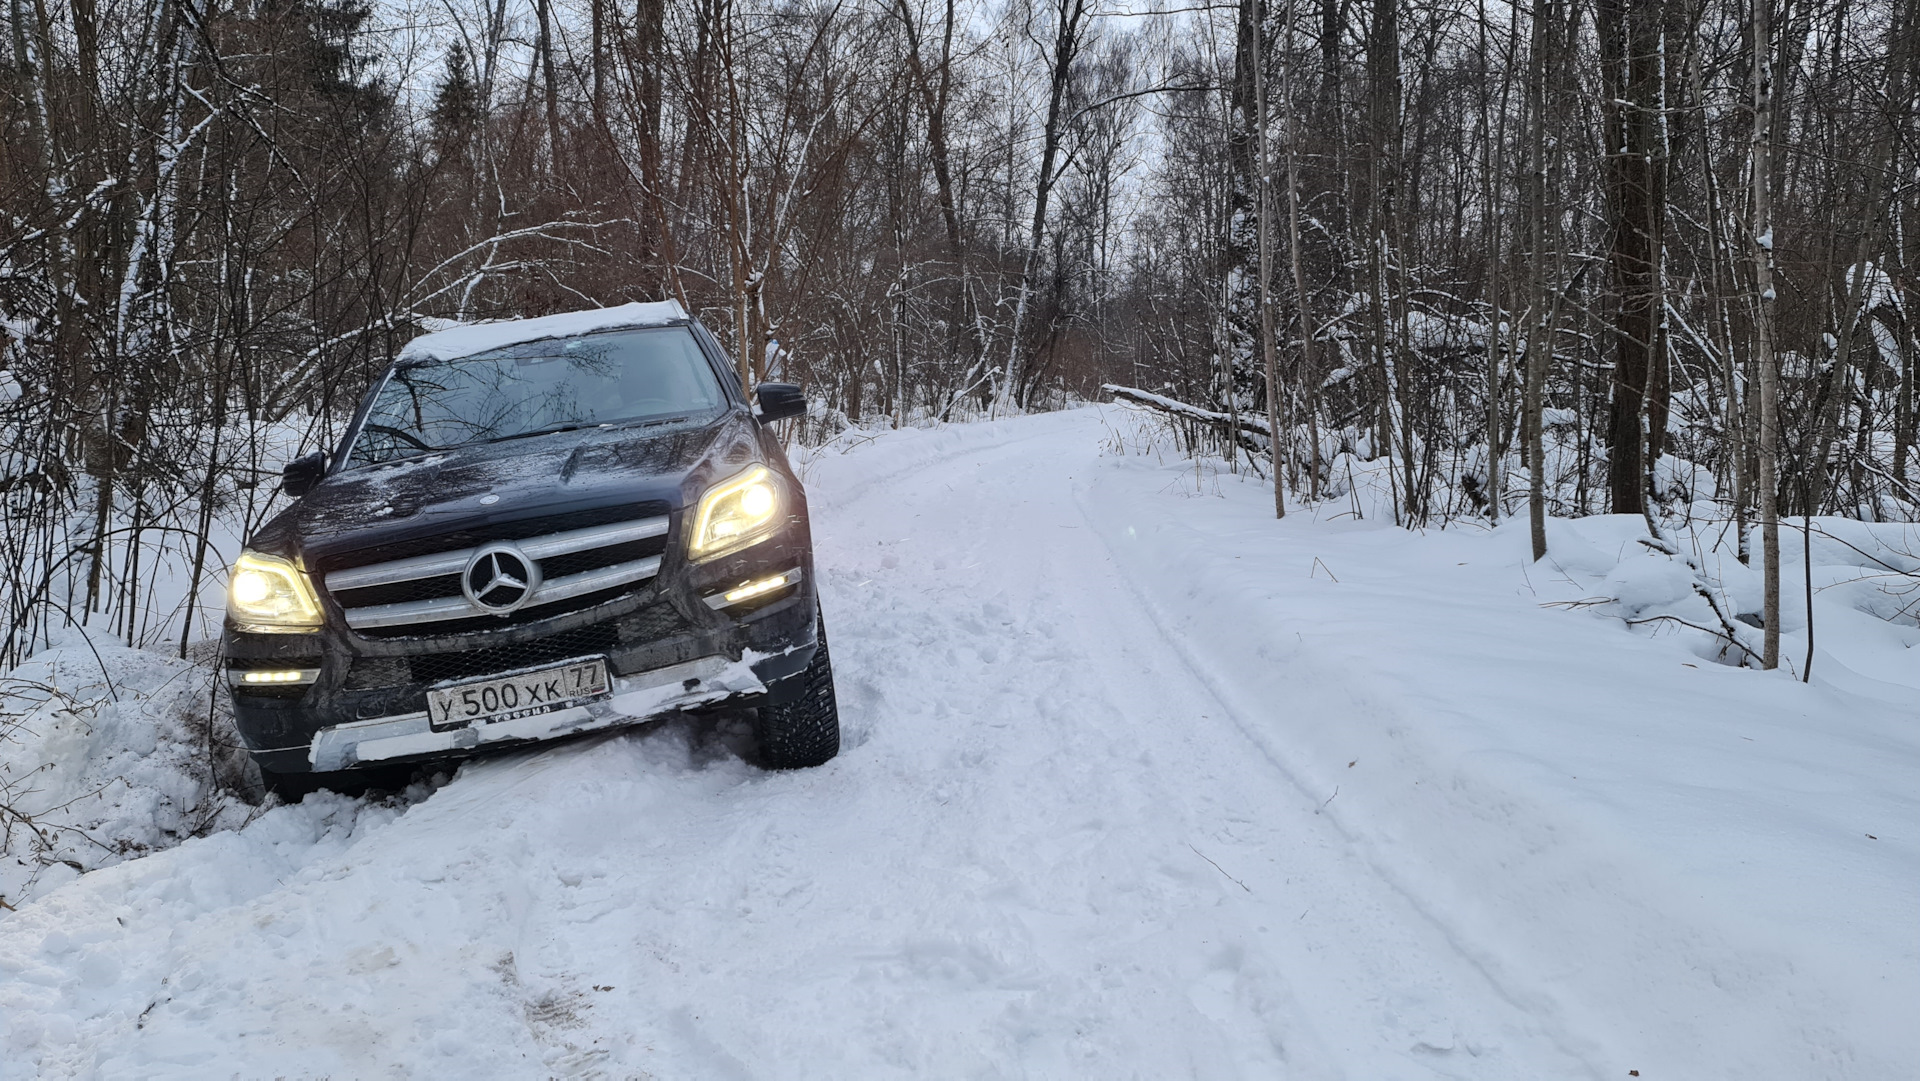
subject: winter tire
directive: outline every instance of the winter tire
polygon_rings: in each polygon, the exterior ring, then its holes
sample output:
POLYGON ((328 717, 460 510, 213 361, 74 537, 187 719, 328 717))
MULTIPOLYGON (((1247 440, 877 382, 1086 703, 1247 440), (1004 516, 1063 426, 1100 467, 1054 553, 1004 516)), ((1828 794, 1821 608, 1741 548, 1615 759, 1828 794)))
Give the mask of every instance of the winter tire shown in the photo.
POLYGON ((818 766, 836 757, 840 744, 840 728, 826 635, 822 623, 817 630, 817 648, 809 667, 797 677, 801 690, 781 702, 770 701, 758 707, 754 727, 762 765, 769 769, 792 769, 818 766))

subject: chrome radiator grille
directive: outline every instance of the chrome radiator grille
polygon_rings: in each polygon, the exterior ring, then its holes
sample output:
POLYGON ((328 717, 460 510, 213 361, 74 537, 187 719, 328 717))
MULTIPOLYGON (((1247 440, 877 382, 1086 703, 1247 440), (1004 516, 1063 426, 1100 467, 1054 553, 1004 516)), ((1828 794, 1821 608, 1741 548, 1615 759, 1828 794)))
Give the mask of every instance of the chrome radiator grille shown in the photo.
POLYGON ((658 574, 661 558, 659 543, 646 543, 666 535, 670 519, 660 516, 560 532, 509 542, 500 542, 336 570, 324 575, 325 586, 343 609, 347 624, 355 630, 405 634, 414 624, 429 632, 448 621, 496 618, 504 625, 512 616, 651 579, 658 574), (461 582, 479 554, 503 549, 522 557, 536 570, 524 597, 507 613, 475 604, 461 582))

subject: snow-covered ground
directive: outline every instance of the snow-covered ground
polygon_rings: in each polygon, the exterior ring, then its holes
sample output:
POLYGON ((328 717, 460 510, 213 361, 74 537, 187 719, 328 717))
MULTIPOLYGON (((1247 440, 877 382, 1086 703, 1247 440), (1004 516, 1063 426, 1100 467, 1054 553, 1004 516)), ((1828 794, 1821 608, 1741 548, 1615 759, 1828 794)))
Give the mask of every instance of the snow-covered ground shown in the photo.
POLYGON ((1620 615, 1683 609, 1689 580, 1636 542, 1633 520, 1555 522, 1549 562, 1527 563, 1525 525, 1416 534, 1324 510, 1273 522, 1267 488, 1141 448, 1127 414, 1108 408, 848 441, 805 463, 847 740, 841 757, 821 770, 766 775, 740 761, 741 731, 683 721, 467 764, 449 784, 378 803, 324 795, 58 884, 0 918, 0 1077, 375 1076, 1325 1078, 1907 1078, 1920 1050, 1920 631, 1823 599, 1813 682, 1714 664, 1696 632, 1625 627, 1620 615))

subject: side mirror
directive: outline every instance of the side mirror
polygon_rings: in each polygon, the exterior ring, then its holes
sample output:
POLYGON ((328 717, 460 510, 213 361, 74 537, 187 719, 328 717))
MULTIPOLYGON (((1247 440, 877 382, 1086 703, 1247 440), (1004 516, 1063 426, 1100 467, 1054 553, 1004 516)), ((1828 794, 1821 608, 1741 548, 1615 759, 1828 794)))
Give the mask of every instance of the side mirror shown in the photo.
POLYGON ((297 498, 303 496, 325 476, 326 456, 323 451, 316 451, 292 460, 283 467, 281 488, 287 495, 297 498))
POLYGON ((802 415, 806 412, 808 405, 799 385, 784 383, 763 383, 756 390, 759 419, 764 423, 802 415))

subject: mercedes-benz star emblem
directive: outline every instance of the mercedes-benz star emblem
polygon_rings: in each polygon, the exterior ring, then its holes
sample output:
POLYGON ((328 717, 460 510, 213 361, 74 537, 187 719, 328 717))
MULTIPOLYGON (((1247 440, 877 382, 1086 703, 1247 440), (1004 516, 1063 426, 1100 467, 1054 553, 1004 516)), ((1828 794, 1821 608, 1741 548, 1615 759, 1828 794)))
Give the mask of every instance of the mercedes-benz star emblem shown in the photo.
POLYGON ((541 584, 538 565, 514 544, 500 543, 485 546, 478 550, 466 565, 461 578, 462 592, 471 603, 487 612, 504 616, 518 609, 528 601, 541 584))

